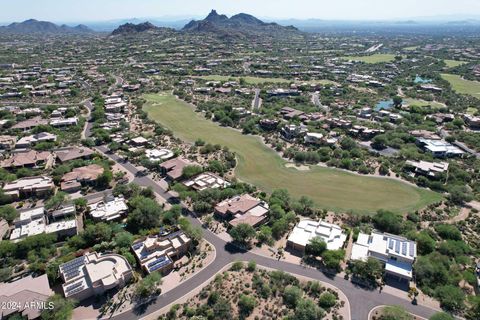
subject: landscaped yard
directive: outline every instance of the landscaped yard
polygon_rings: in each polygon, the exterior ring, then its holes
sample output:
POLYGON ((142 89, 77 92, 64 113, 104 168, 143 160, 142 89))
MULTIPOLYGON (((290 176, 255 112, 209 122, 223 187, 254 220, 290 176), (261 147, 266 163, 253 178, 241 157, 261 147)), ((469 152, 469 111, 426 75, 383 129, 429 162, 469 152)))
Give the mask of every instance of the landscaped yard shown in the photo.
POLYGON ((466 80, 461 77, 457 75, 451 74, 441 74, 442 78, 449 82, 454 90, 462 94, 467 94, 475 97, 480 99, 480 82, 468 80, 466 80))
POLYGON ((237 131, 220 126, 206 119, 200 114, 194 112, 193 107, 169 94, 150 94, 143 97, 147 99, 144 109, 150 117, 173 131, 175 135, 182 139, 192 142, 200 138, 210 143, 228 147, 237 154, 238 162, 236 174, 239 179, 254 184, 266 191, 283 188, 288 189, 293 196, 298 197, 304 195, 313 199, 319 207, 341 211, 347 211, 351 210, 357 213, 372 213, 379 209, 386 209, 398 212, 402 212, 415 210, 442 199, 439 194, 415 187, 399 181, 390 179, 362 176, 335 169, 316 166, 307 171, 300 171, 294 168, 287 168, 284 160, 257 137, 244 135, 237 131))
POLYGON ((372 54, 374 55, 364 56, 347 56, 341 57, 341 59, 348 60, 359 61, 371 64, 380 63, 390 62, 394 61, 396 55, 392 54, 372 54))

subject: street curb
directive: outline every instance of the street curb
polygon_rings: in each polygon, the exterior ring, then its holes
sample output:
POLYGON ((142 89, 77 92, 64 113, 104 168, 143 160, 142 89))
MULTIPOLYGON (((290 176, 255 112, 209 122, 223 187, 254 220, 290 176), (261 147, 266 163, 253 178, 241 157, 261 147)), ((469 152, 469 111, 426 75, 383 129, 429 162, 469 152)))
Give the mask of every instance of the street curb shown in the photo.
MULTIPOLYGON (((222 273, 230 269, 234 263, 239 261, 244 263, 248 263, 248 261, 243 261, 239 260, 237 261, 233 261, 226 265, 215 274, 193 290, 188 294, 179 299, 148 315, 144 317, 140 318, 140 320, 156 320, 159 316, 168 312, 173 305, 188 301, 188 300, 196 295, 214 279, 217 275, 222 273)), ((293 273, 284 271, 287 273, 299 278, 310 279, 314 281, 318 281, 320 283, 324 286, 329 287, 333 287, 340 293, 344 296, 345 304, 347 306, 349 317, 344 320, 351 320, 351 314, 350 303, 348 299, 344 293, 337 287, 325 282, 312 278, 303 276, 293 273)), ((257 263, 257 267, 267 270, 278 270, 273 268, 267 267, 257 263)))

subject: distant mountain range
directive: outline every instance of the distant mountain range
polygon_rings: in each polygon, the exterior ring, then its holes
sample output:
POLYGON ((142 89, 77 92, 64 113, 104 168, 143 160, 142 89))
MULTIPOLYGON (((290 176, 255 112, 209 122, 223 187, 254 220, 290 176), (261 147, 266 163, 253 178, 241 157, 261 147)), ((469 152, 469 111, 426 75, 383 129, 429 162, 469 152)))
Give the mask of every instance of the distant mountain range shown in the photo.
POLYGON ((126 23, 124 24, 115 29, 112 33, 112 35, 128 34, 133 33, 143 32, 146 31, 159 29, 159 28, 149 22, 140 23, 140 24, 126 23))
POLYGON ((72 34, 89 33, 94 31, 84 25, 80 24, 74 27, 72 27, 65 25, 57 25, 51 22, 43 21, 39 21, 34 19, 30 19, 19 23, 15 22, 8 25, 0 27, 0 32, 29 34, 27 33, 61 34, 72 34))
MULTIPOLYGON (((186 24, 180 31, 190 33, 210 33, 225 37, 229 37, 266 34, 273 35, 300 32, 296 28, 291 26, 287 27, 282 26, 276 23, 267 23, 262 21, 251 15, 240 13, 229 18, 225 15, 220 15, 213 9, 208 16, 202 20, 193 20, 186 24)), ((150 31, 157 31, 166 28, 160 28, 149 22, 139 23, 141 24, 126 23, 113 30, 112 35, 116 35, 127 34, 150 31)))
POLYGON ((290 26, 285 27, 273 22, 269 23, 264 22, 249 14, 241 13, 233 16, 229 18, 225 15, 220 15, 213 9, 206 18, 202 20, 193 20, 191 21, 183 27, 182 31, 187 32, 201 32, 214 33, 222 35, 235 36, 235 35, 242 36, 264 34, 277 35, 287 33, 296 33, 300 31, 297 28, 290 26))
POLYGON ((32 19, 0 26, 0 33, 24 33, 69 34, 87 34, 93 32, 111 32, 115 30, 114 34, 120 34, 153 30, 157 28, 170 28, 187 32, 208 32, 226 36, 249 36, 262 34, 281 35, 298 32, 336 32, 392 30, 405 30, 422 32, 426 30, 431 33, 437 30, 433 27, 438 26, 438 34, 450 30, 473 30, 477 31, 480 27, 480 16, 455 16, 421 17, 402 20, 355 21, 343 20, 299 19, 277 19, 265 18, 261 20, 249 14, 241 13, 229 18, 212 10, 204 20, 192 20, 182 16, 173 17, 169 16, 145 19, 138 18, 91 22, 85 22, 76 26, 49 22, 32 19), (145 23, 146 19, 150 22, 145 23))

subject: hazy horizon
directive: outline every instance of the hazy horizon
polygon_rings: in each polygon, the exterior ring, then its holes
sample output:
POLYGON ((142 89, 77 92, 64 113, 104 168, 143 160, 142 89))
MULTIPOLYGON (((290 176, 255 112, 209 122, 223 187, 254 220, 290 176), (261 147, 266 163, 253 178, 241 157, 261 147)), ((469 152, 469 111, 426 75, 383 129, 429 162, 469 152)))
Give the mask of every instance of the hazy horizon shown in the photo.
POLYGON ((64 0, 60 2, 55 0, 16 0, 16 2, 1 3, 0 22, 4 23, 33 19, 67 23, 72 22, 96 22, 131 19, 150 19, 161 18, 175 20, 204 17, 213 9, 229 16, 242 12, 254 15, 261 18, 274 20, 298 19, 303 20, 311 19, 356 21, 392 21, 416 19, 431 19, 445 17, 453 19, 466 19, 474 17, 480 17, 480 1, 474 0, 422 0, 406 0, 399 2, 388 0, 338 0, 334 2, 318 0, 261 0, 243 0, 239 1, 227 0, 220 1, 216 0, 185 0, 176 2, 161 0, 99 0, 64 0))

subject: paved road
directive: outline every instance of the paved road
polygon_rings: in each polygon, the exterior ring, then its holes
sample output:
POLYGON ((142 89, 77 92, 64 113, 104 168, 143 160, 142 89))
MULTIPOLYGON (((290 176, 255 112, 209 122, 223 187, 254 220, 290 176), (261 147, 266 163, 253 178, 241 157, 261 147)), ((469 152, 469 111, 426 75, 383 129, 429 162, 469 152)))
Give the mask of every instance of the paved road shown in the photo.
MULTIPOLYGON (((332 284, 342 291, 347 297, 349 301, 353 320, 366 320, 370 309, 380 305, 401 305, 414 314, 428 318, 437 311, 427 307, 413 305, 408 301, 387 293, 380 293, 376 290, 370 291, 358 287, 349 281, 339 277, 331 277, 316 269, 273 259, 248 252, 240 252, 209 230, 204 229, 204 238, 214 246, 216 251, 216 258, 210 265, 190 279, 182 283, 174 289, 162 295, 153 303, 145 308, 142 314, 138 314, 134 310, 112 317, 116 320, 133 320, 159 310, 184 296, 210 279, 226 265, 237 260, 249 261, 254 259, 259 265, 288 272, 315 279, 332 284)), ((134 183, 144 186, 149 186, 163 198, 167 200, 175 197, 147 176, 135 176, 134 183)), ((125 169, 135 175, 139 172, 131 163, 122 161, 117 155, 107 153, 108 149, 104 145, 96 148, 113 160, 118 162, 125 169)), ((193 225, 202 226, 198 220, 190 216, 189 219, 193 225)))
MULTIPOLYGON (((422 317, 428 318, 437 311, 426 307, 413 305, 408 301, 386 293, 365 290, 340 277, 328 276, 316 269, 273 259, 248 252, 242 252, 237 249, 207 229, 204 229, 204 238, 214 246, 216 251, 216 258, 211 264, 191 278, 181 283, 174 289, 159 296, 155 302, 145 307, 141 313, 131 310, 113 317, 116 320, 135 320, 159 310, 183 297, 196 288, 202 285, 230 263, 239 260, 248 261, 253 260, 263 266, 296 274, 332 284, 344 293, 349 301, 353 320, 362 320, 367 319, 369 311, 373 308, 380 305, 401 305, 411 312, 422 317)), ((149 186, 161 197, 167 201, 176 200, 174 196, 157 183, 147 176, 139 175, 139 170, 129 162, 124 160, 115 154, 108 152, 107 146, 97 146, 96 149, 134 175, 134 183, 143 186, 149 186)), ((191 215, 187 217, 194 226, 201 226, 201 223, 191 215)), ((86 137, 90 136, 91 123, 86 128, 86 137)), ((87 107, 92 110, 91 102, 87 107)))
POLYGON ((255 96, 252 102, 252 108, 254 112, 258 112, 258 111, 260 108, 262 103, 262 99, 260 97, 260 89, 255 89, 255 96))

